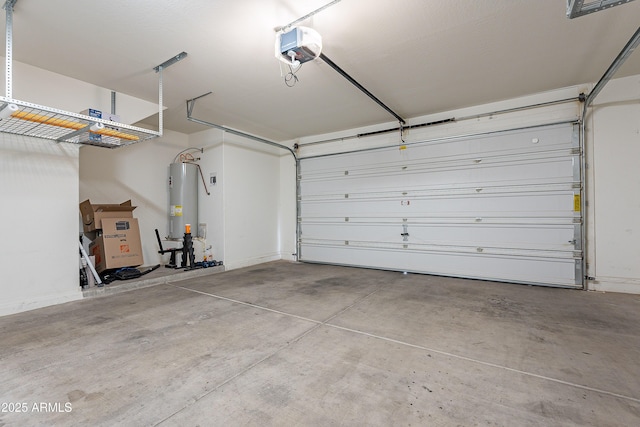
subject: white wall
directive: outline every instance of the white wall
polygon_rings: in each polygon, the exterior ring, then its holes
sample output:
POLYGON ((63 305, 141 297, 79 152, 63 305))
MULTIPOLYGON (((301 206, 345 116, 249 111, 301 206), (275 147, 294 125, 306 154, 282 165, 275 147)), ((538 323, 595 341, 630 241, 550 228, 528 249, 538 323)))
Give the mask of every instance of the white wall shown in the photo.
POLYGON ((78 146, 64 143, 58 144, 44 140, 0 133, 0 233, 2 240, 0 247, 0 270, 3 278, 0 287, 0 315, 4 315, 78 299, 82 297, 79 285, 78 210, 78 146))
POLYGON ((640 171, 637 166, 640 155, 640 76, 635 76, 613 80, 606 86, 596 99, 587 123, 592 130, 592 137, 589 141, 593 155, 590 164, 590 171, 594 182, 591 199, 592 213, 594 220, 594 231, 591 243, 594 250, 590 275, 596 278, 592 285, 592 289, 610 291, 640 293, 640 171))
POLYGON ((225 142, 224 157, 225 170, 224 175, 225 196, 224 200, 225 232, 225 263, 228 268, 236 268, 273 260, 280 259, 278 227, 280 176, 280 158, 278 154, 261 151, 233 142, 225 142))
MULTIPOLYGON (((202 149, 202 153, 194 152, 194 156, 200 157, 199 162, 210 194, 208 196, 202 186, 199 187, 199 223, 207 223, 207 233, 206 246, 211 245, 214 258, 224 262, 226 269, 238 268, 281 258, 279 239, 279 211, 281 198, 280 189, 280 157, 283 151, 215 129, 189 135, 189 146, 202 149), (214 187, 209 184, 210 174, 216 174, 217 182, 214 187)), ((292 197, 295 198, 295 189, 292 197)))
MULTIPOLYGON (((203 186, 199 183, 198 191, 199 223, 205 223, 207 227, 206 246, 211 246, 213 258, 219 261, 225 261, 225 257, 224 200, 224 185, 226 181, 224 177, 225 167, 224 156, 223 135, 221 131, 213 129, 189 135, 189 147, 202 148, 202 153, 193 153, 201 158, 199 162, 206 181, 209 194, 207 195, 203 186), (217 181, 215 185, 209 184, 211 174, 215 174, 217 181)), ((195 250, 203 249, 196 244, 195 250)))

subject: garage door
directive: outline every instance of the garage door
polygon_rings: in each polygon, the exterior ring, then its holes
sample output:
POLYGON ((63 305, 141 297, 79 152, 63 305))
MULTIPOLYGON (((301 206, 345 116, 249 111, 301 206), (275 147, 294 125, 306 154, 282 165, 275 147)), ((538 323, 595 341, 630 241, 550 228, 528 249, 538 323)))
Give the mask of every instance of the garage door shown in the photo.
POLYGON ((567 123, 426 142, 373 150, 300 159, 300 232, 300 261, 306 261, 509 282, 566 287, 582 287, 581 155, 578 124, 567 123))

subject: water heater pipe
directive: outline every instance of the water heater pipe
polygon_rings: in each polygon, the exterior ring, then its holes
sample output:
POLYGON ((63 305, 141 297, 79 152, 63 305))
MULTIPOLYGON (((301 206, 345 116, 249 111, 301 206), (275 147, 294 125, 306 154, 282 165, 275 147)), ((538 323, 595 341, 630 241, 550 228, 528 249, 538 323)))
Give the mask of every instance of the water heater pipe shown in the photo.
POLYGON ((187 163, 194 164, 197 168, 201 177, 202 182, 207 195, 209 196, 210 194, 209 190, 208 190, 204 176, 201 168, 200 165, 194 162, 184 162, 187 163))

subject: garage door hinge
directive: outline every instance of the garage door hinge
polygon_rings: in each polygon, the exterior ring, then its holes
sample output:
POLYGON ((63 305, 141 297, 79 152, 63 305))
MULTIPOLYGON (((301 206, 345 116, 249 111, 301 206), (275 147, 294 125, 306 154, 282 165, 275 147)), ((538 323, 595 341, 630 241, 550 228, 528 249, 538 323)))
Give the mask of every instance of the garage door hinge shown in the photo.
POLYGON ((408 226, 405 222, 405 224, 403 224, 403 233, 401 233, 402 238, 403 236, 403 241, 408 241, 409 234, 408 231, 408 226))

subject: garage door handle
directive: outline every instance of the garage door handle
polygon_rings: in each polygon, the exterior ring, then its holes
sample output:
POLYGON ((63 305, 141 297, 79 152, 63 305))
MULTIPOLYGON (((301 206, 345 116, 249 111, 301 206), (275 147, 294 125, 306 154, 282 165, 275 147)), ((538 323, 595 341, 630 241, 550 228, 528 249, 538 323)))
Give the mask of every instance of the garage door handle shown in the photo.
POLYGON ((401 233, 401 236, 406 237, 410 236, 409 235, 409 233, 401 233))

